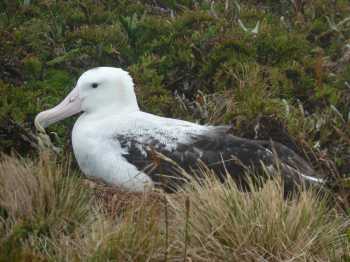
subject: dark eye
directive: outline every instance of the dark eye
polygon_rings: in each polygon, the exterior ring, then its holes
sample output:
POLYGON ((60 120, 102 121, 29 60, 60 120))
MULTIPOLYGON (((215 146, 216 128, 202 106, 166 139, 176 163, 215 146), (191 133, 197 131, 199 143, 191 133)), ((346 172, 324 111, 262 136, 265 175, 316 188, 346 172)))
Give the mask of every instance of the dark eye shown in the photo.
POLYGON ((91 87, 92 85, 92 88, 97 88, 98 87, 98 83, 92 83, 91 87))

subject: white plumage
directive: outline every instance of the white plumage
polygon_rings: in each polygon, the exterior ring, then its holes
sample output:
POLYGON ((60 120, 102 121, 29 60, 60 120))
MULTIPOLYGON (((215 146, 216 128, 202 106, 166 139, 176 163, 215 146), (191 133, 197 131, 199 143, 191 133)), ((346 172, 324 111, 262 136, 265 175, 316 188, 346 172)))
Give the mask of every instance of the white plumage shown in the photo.
MULTIPOLYGON (((161 117, 140 111, 134 90, 134 85, 132 79, 127 72, 119 68, 99 67, 85 72, 79 79, 76 86, 66 98, 56 107, 40 113, 35 120, 36 124, 44 128, 53 123, 77 113, 83 112, 75 123, 72 133, 72 140, 74 153, 81 170, 88 176, 102 179, 108 183, 119 186, 132 191, 141 191, 154 187, 154 181, 159 181, 159 174, 169 171, 167 165, 161 164, 155 168, 153 174, 144 173, 143 168, 152 162, 151 151, 157 150, 178 162, 189 170, 196 167, 197 160, 205 162, 208 166, 216 170, 219 176, 223 177, 223 170, 228 169, 233 177, 238 180, 243 172, 243 167, 231 160, 233 155, 245 165, 259 166, 262 162, 269 166, 273 165, 273 155, 267 142, 246 140, 227 134, 227 127, 204 126, 189 122, 175 119, 161 117), (223 156, 227 162, 223 168, 222 162, 223 156)), ((299 157, 292 151, 277 143, 276 151, 287 161, 284 165, 293 167, 293 160, 296 166, 302 169, 303 174, 313 174, 312 169, 299 157)), ((285 168, 286 177, 292 177, 299 172, 292 172, 289 168, 285 168)), ((317 178, 311 177, 310 182, 317 178)))

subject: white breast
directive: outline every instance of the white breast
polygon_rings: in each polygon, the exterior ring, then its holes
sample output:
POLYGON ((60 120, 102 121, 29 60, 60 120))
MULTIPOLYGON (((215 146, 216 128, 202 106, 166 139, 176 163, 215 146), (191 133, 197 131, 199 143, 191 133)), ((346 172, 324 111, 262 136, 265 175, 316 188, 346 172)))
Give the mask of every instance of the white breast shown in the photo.
POLYGON ((72 134, 72 141, 74 153, 80 168, 85 175, 103 180, 108 183, 114 185, 124 188, 130 191, 143 191, 146 189, 153 187, 153 182, 147 175, 141 172, 134 166, 128 163, 123 156, 123 151, 118 141, 111 139, 111 132, 112 130, 106 121, 95 119, 95 121, 91 121, 81 116, 74 126, 72 134))

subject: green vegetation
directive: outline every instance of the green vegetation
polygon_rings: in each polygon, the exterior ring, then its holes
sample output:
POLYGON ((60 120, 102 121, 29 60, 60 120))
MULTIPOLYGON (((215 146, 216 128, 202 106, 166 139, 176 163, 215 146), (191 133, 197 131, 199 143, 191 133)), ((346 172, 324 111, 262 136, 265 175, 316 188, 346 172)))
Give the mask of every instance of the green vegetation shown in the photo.
MULTIPOLYGON (((3 3, 1 7, 0 20, 1 97, 0 130, 2 134, 1 149, 8 152, 14 148, 23 155, 29 152, 16 145, 14 135, 8 131, 8 118, 32 129, 32 121, 36 113, 55 104, 68 92, 81 72, 96 66, 108 65, 120 67, 130 71, 135 80, 140 104, 144 110, 163 115, 218 124, 233 123, 235 134, 252 138, 267 139, 271 138, 291 146, 300 153, 307 155, 321 173, 330 174, 329 165, 335 167, 337 173, 347 177, 350 169, 349 94, 350 57, 349 50, 350 22, 348 16, 349 6, 347 1, 266 1, 214 1, 146 1, 142 2, 114 1, 77 1, 59 2, 39 1, 14 1, 3 3), (253 134, 255 126, 261 127, 253 134)), ((54 129, 66 142, 71 124, 61 126, 54 129)))
MULTIPOLYGON (((195 261, 205 260, 205 256, 224 261, 230 253, 235 260, 269 259, 277 261, 290 259, 315 261, 332 259, 331 250, 339 257, 341 245, 333 246, 335 240, 343 231, 342 217, 350 214, 350 8, 348 0, 281 1, 261 0, 233 1, 185 0, 134 1, 90 0, 57 1, 43 0, 0 1, 0 152, 8 153, 12 151, 32 160, 19 160, 3 157, 0 168, 0 262, 9 257, 15 260, 64 260, 66 250, 68 260, 87 259, 101 261, 114 258, 121 261, 162 260, 167 249, 169 259, 182 260, 185 246, 190 257, 195 261), (310 191, 294 202, 287 203, 280 199, 279 187, 273 184, 249 197, 242 195, 229 185, 218 189, 194 188, 184 193, 193 199, 188 225, 192 238, 187 244, 182 230, 173 225, 184 226, 186 218, 186 209, 180 199, 169 208, 169 246, 165 246, 164 218, 158 216, 163 196, 136 196, 128 203, 114 203, 111 198, 116 192, 101 200, 91 189, 82 185, 82 179, 78 174, 66 175, 72 171, 56 167, 56 163, 37 163, 37 143, 33 123, 34 116, 39 112, 56 104, 66 95, 82 72, 97 66, 115 66, 128 70, 134 78, 139 102, 143 110, 162 115, 213 124, 232 124, 235 135, 257 139, 272 139, 286 144, 308 160, 320 174, 332 180, 338 213, 324 209, 324 200, 318 201, 310 191), (275 223, 276 234, 237 244, 238 235, 249 236, 248 228, 253 224, 266 226, 253 228, 255 236, 262 236, 271 230, 268 226, 275 223), (278 206, 276 221, 264 216, 273 203, 278 206), (292 226, 310 230, 306 232, 282 226, 294 218, 292 226), (253 221, 254 204, 261 213, 260 221, 253 221), (234 227, 240 217, 247 218, 245 227, 234 227), (246 201, 247 208, 238 212, 234 205, 240 205, 239 201, 246 201), (202 223, 197 212, 202 212, 211 224, 202 223), (111 216, 110 211, 117 207, 124 211, 111 216), (22 194, 14 196, 11 190, 19 187, 22 194), (213 202, 207 201, 205 191, 213 197, 213 202), (267 198, 276 196, 276 202, 268 203, 267 198), (180 216, 172 217, 175 207, 180 216), (195 222, 201 223, 204 228, 196 228, 195 222), (225 217, 230 211, 237 217, 225 217), (225 235, 233 229, 237 234, 225 235), (222 221, 227 221, 227 225, 220 226, 222 221)), ((74 119, 69 119, 63 124, 52 126, 50 135, 55 144, 69 150, 70 132, 74 119)), ((61 156, 57 162, 64 162, 65 157, 61 156)), ((125 199, 125 192, 117 196, 125 199)))

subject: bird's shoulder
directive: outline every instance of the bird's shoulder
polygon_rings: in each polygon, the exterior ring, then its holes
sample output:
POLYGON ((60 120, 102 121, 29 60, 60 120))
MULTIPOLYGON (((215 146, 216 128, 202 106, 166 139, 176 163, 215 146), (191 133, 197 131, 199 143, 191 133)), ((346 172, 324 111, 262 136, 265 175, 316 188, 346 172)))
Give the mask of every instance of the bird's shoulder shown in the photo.
POLYGON ((180 144, 187 144, 191 142, 194 136, 199 135, 206 132, 207 128, 208 127, 189 122, 176 119, 167 118, 149 114, 143 113, 144 114, 130 115, 129 119, 125 122, 123 126, 119 126, 118 130, 113 134, 113 138, 119 141, 122 147, 128 149, 132 147, 140 148, 151 147, 158 150, 163 150, 172 151, 180 144))
POLYGON ((143 120, 137 121, 116 133, 114 137, 120 144, 127 154, 134 154, 141 153, 141 155, 146 156, 149 151, 155 150, 165 154, 172 153, 171 157, 178 156, 175 158, 183 158, 188 156, 192 156, 195 158, 200 158, 206 151, 210 151, 216 154, 221 151, 225 151, 227 141, 232 140, 233 136, 229 134, 230 126, 205 126, 181 120, 158 117, 151 116, 153 117, 149 123, 144 117, 143 120))

